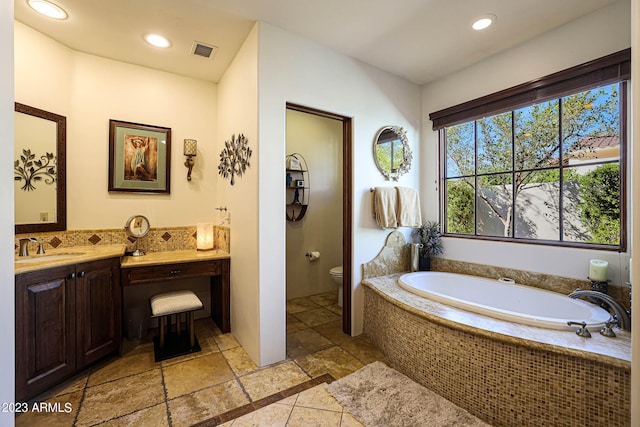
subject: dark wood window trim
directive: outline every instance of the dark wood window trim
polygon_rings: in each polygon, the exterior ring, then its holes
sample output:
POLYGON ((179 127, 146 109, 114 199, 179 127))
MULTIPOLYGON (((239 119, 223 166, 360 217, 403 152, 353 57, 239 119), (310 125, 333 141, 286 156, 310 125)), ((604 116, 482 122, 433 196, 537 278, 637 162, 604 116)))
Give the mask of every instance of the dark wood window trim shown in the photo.
MULTIPOLYGON (((629 48, 583 64, 501 91, 432 113, 428 116, 433 123, 433 129, 439 131, 438 151, 441 159, 445 127, 476 120, 484 117, 509 111, 611 83, 623 82, 631 78, 631 49, 629 48)), ((445 236, 472 239, 476 240, 503 241, 513 243, 530 243, 554 246, 616 251, 622 252, 626 251, 627 241, 627 196, 626 179, 627 160, 628 106, 627 85, 623 83, 621 93, 621 121, 620 125, 621 141, 620 163, 621 173, 621 238, 619 246, 588 243, 507 237, 449 234, 445 236)), ((438 192, 443 195, 443 185, 440 179, 438 192)), ((441 204, 441 213, 444 218, 444 208, 441 204)))
POLYGON ((437 130, 457 124, 529 105, 605 84, 630 79, 631 71, 631 49, 629 48, 595 60, 504 90, 429 114, 429 118, 433 123, 433 129, 437 130))

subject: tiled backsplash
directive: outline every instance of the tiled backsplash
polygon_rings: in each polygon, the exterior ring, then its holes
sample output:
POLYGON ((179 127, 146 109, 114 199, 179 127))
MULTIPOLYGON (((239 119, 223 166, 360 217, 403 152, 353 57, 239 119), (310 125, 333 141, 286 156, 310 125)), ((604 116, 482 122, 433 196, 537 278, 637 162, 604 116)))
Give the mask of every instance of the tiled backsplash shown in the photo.
MULTIPOLYGON (((133 244, 133 239, 127 236, 124 228, 116 229, 82 230, 72 230, 35 234, 15 235, 15 250, 19 248, 19 238, 34 237, 45 243, 45 250, 49 248, 60 248, 80 246, 126 244, 129 249, 133 244)), ((197 228, 192 226, 151 228, 146 236, 138 240, 138 248, 151 252, 157 252, 183 250, 196 249, 197 228)), ((228 227, 214 226, 214 249, 230 252, 230 231, 228 227)), ((36 243, 29 243, 34 246, 30 249, 34 254, 37 247, 36 243)))

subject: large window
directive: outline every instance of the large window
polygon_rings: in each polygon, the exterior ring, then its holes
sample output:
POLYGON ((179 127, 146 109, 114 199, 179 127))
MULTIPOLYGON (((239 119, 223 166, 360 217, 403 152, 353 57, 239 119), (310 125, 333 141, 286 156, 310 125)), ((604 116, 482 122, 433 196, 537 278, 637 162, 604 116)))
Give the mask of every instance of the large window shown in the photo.
POLYGON ((584 246, 623 250, 625 245, 624 167, 625 163, 627 79, 625 69, 628 59, 617 55, 617 73, 606 74, 601 70, 611 68, 611 56, 592 63, 585 78, 585 65, 536 81, 531 88, 525 85, 457 107, 432 114, 440 122, 433 127, 440 129, 442 222, 445 234, 483 238, 584 246), (523 102, 527 97, 533 101, 523 102))

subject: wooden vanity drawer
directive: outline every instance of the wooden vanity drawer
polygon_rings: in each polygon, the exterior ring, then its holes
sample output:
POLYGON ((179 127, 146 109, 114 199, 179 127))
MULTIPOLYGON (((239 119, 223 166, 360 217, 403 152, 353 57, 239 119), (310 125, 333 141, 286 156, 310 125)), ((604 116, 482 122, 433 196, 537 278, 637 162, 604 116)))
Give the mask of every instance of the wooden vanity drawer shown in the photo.
POLYGON ((162 281, 174 279, 181 279, 193 277, 210 276, 216 276, 222 274, 222 266, 223 260, 215 260, 207 262, 177 263, 169 265, 159 265, 140 267, 122 269, 122 278, 125 285, 131 285, 140 284, 157 281, 162 281))

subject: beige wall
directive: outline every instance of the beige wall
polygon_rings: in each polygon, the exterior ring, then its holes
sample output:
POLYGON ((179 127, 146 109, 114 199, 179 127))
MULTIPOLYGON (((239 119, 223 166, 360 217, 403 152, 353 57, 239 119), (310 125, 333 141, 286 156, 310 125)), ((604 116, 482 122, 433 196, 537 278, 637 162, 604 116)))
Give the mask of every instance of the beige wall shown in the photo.
POLYGON ((112 228, 122 226, 131 215, 140 214, 147 216, 153 226, 194 225, 198 222, 211 222, 216 218, 215 207, 218 153, 216 145, 217 118, 216 113, 217 85, 210 83, 73 51, 20 23, 15 21, 15 91, 16 101, 62 115, 67 117, 67 229, 112 228), (171 166, 171 195, 111 193, 107 192, 109 128, 110 119, 167 127, 172 129, 171 166), (192 182, 186 181, 186 169, 183 165, 182 144, 185 138, 198 139, 198 154, 192 182))
MULTIPOLYGON (((342 265, 342 122, 334 119, 325 118, 297 111, 286 110, 286 154, 300 153, 306 161, 309 169, 307 183, 310 187, 309 207, 305 216, 300 222, 286 222, 286 262, 287 300, 331 291, 337 293, 337 285, 329 275, 329 270, 333 267, 342 265), (319 251, 321 255, 317 261, 309 262, 305 254, 310 251, 319 251)), ((292 191, 287 191, 287 196, 292 198, 292 191)))
POLYGON ((259 200, 262 196, 258 188, 258 171, 260 167, 260 151, 258 137, 258 115, 257 111, 258 97, 258 25, 256 24, 243 44, 239 52, 219 83, 218 112, 219 125, 217 136, 218 152, 223 149, 224 140, 230 140, 233 134, 244 133, 253 152, 245 175, 236 178, 233 187, 228 180, 218 180, 216 203, 220 206, 226 206, 230 215, 230 245, 232 254, 231 271, 231 322, 233 334, 255 363, 262 365, 284 359, 284 349, 272 343, 271 347, 277 353, 268 362, 264 362, 266 347, 261 344, 262 329, 260 303, 262 282, 259 273, 259 247, 258 232, 259 200))
MULTIPOLYGON (((285 277, 285 247, 286 233, 283 183, 285 179, 284 160, 286 153, 285 105, 287 101, 354 118, 352 135, 353 169, 353 201, 352 205, 353 227, 353 259, 351 267, 353 275, 350 285, 352 297, 352 332, 356 335, 362 332, 363 292, 360 285, 361 264, 372 259, 383 245, 390 230, 381 230, 375 223, 371 214, 370 187, 398 185, 419 188, 419 168, 417 161, 421 148, 419 144, 420 106, 420 88, 400 78, 332 51, 322 46, 268 24, 260 23, 259 63, 260 94, 259 103, 260 127, 260 199, 259 227, 261 295, 261 320, 268 329, 263 336, 263 345, 284 347, 285 277), (404 126, 415 160, 410 173, 402 176, 397 184, 386 181, 376 168, 372 153, 373 140, 381 127, 390 125, 404 126)), ((403 228, 402 232, 408 235, 411 229, 403 228)))

